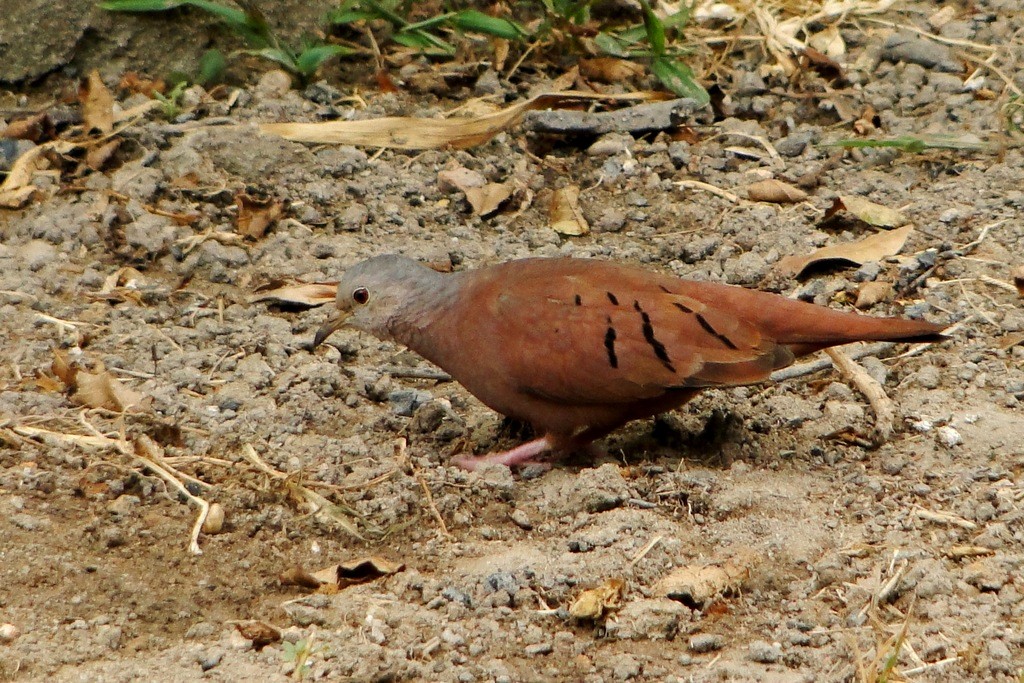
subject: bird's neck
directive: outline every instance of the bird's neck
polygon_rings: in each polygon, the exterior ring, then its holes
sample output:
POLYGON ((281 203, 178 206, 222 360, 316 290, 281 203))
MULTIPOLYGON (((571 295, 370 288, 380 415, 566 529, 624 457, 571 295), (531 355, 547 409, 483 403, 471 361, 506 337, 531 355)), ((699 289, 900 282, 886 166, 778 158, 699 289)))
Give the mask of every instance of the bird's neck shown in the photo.
POLYGON ((451 337, 450 322, 450 313, 458 301, 459 274, 443 275, 433 272, 434 277, 410 288, 405 299, 387 323, 387 330, 390 337, 431 361, 436 363, 451 337))

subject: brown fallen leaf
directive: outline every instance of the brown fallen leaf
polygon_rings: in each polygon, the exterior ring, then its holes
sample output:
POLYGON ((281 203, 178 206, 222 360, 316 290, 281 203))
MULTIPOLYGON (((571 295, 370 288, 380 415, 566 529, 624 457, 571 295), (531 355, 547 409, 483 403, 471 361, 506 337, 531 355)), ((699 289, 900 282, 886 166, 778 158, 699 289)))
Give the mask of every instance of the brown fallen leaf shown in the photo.
POLYGON ((603 617, 607 612, 620 606, 625 587, 625 580, 617 578, 607 579, 601 586, 583 591, 570 603, 568 609, 569 615, 578 620, 597 620, 603 617))
POLYGON ((306 570, 301 565, 297 565, 286 570, 280 574, 279 579, 282 585, 292 585, 315 590, 319 588, 324 583, 306 570))
POLYGON ((483 187, 488 183, 486 179, 480 172, 461 166, 445 169, 439 172, 437 177, 438 187, 440 191, 445 192, 460 191, 465 192, 467 189, 483 187))
POLYGON ((86 132, 98 131, 104 135, 113 132, 114 120, 113 108, 114 98, 103 82, 98 70, 93 70, 88 76, 81 98, 83 109, 83 116, 86 132))
POLYGON ((155 93, 160 93, 162 94, 166 92, 166 83, 161 79, 152 79, 142 76, 135 72, 127 72, 122 77, 119 83, 119 87, 131 94, 142 94, 152 99, 155 93))
POLYGON ((776 203, 796 203, 804 200, 809 196, 806 192, 787 183, 774 179, 767 179, 752 184, 747 187, 747 195, 749 200, 776 203))
POLYGON ((246 639, 252 641, 254 649, 259 650, 267 645, 279 642, 282 638, 282 634, 281 630, 274 626, 265 622, 257 620, 249 620, 235 623, 235 626, 239 633, 246 639))
POLYGON ((148 400, 142 394, 126 386, 108 372, 101 365, 95 373, 79 370, 75 378, 75 390, 71 397, 72 401, 78 404, 94 408, 100 408, 116 412, 139 411, 146 410, 148 406, 148 400))
POLYGON ((93 170, 101 170, 106 163, 113 155, 119 147, 121 142, 120 138, 114 138, 101 145, 96 146, 92 146, 87 150, 85 161, 87 166, 93 170))
POLYGON ((55 132, 54 125, 47 112, 42 112, 28 118, 12 121, 4 130, 0 137, 26 140, 37 143, 54 138, 55 132))
POLYGON ((582 59, 579 63, 579 72, 584 77, 599 82, 609 84, 616 84, 643 76, 646 72, 645 67, 634 61, 611 57, 600 57, 591 59, 582 59))
POLYGON ((683 603, 692 609, 700 609, 715 598, 734 594, 742 589, 750 574, 750 566, 735 560, 730 560, 719 564, 689 565, 675 568, 655 584, 654 591, 656 595, 669 598, 683 603))
POLYGON ((550 227, 560 235, 575 236, 585 235, 590 232, 590 228, 579 206, 580 188, 574 184, 554 190, 552 196, 548 217, 550 227))
POLYGON ((263 237, 267 230, 280 218, 284 211, 284 202, 270 198, 265 199, 254 197, 241 191, 235 197, 238 210, 236 221, 236 231, 244 237, 255 239, 263 237))
POLYGON ((516 189, 516 185, 510 181, 503 183, 489 183, 482 187, 472 187, 464 190, 466 198, 472 208, 474 213, 482 217, 486 217, 499 209, 501 205, 511 198, 516 189))
POLYGON ((1020 332, 1009 333, 1000 337, 996 340, 996 346, 1001 350, 1008 350, 1024 342, 1024 333, 1020 332))
POLYGON ((893 227, 907 224, 908 221, 902 212, 876 203, 856 195, 838 196, 822 218, 824 223, 844 209, 861 221, 877 227, 893 227))
POLYGON ((315 282, 309 283, 286 280, 275 280, 256 289, 256 294, 249 299, 250 303, 265 301, 311 307, 319 306, 331 303, 335 300, 337 288, 337 282, 315 282))
POLYGON ((829 261, 838 261, 860 265, 896 254, 900 251, 914 229, 911 224, 898 229, 876 233, 860 240, 827 246, 805 256, 789 256, 780 260, 776 267, 778 271, 791 276, 798 276, 811 264, 829 261))
POLYGON ((405 569, 405 564, 393 562, 378 556, 369 556, 364 558, 348 561, 314 574, 319 578, 323 578, 325 571, 329 577, 329 572, 333 571, 334 581, 340 589, 352 585, 370 582, 379 578, 400 572, 405 569))
POLYGON ((664 94, 650 92, 608 95, 570 91, 560 91, 541 94, 497 112, 473 118, 434 119, 407 117, 394 117, 349 121, 334 121, 315 123, 283 123, 261 124, 260 129, 265 133, 279 136, 292 141, 319 144, 341 144, 402 149, 431 149, 448 147, 463 149, 485 143, 497 134, 518 122, 527 111, 600 100, 611 101, 643 101, 664 99, 664 94))
POLYGON ((856 300, 854 304, 856 308, 863 309, 869 308, 875 304, 884 301, 888 301, 893 295, 894 291, 892 282, 882 281, 873 281, 862 284, 858 290, 856 300))

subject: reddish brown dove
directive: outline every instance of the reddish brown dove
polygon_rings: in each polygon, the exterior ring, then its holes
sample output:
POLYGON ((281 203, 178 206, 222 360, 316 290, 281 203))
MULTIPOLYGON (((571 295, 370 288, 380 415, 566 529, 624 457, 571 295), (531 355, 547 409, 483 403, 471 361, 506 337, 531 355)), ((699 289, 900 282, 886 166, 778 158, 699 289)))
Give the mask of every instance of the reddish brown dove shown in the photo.
POLYGON ((528 462, 545 451, 576 451, 632 420, 648 417, 679 407, 704 388, 764 383, 774 370, 790 365, 796 358, 827 347, 863 340, 936 341, 943 326, 920 320, 872 317, 836 310, 742 287, 680 279, 635 267, 596 260, 564 258, 517 260, 476 270, 442 274, 403 256, 385 255, 349 267, 339 284, 336 301, 338 315, 316 332, 317 346, 344 323, 406 346, 443 369, 486 405, 501 414, 531 423, 541 437, 505 452, 460 460, 457 464, 472 469, 487 461, 511 465, 528 462))

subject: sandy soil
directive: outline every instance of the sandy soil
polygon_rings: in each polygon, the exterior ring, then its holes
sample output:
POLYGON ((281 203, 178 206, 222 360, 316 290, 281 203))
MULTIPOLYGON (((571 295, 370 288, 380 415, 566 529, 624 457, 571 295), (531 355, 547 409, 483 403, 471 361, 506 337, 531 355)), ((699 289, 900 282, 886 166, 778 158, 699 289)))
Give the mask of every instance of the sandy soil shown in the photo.
MULTIPOLYGON (((695 116, 691 141, 664 134, 546 137, 514 129, 473 150, 412 153, 296 144, 259 134, 255 122, 441 112, 474 95, 473 84, 453 88, 444 103, 420 92, 366 96, 366 109, 324 102, 324 89, 286 90, 271 74, 228 101, 193 91, 194 110, 173 122, 154 115, 124 129, 119 151, 97 172, 70 162, 36 177, 37 200, 0 216, 0 594, 0 680, 66 681, 191 680, 683 681, 1020 680, 1024 674, 1024 345, 1024 307, 1009 283, 1024 246, 1024 157, 1006 125, 1007 73, 1020 89, 1022 17, 1013 3, 980 0, 938 31, 948 42, 923 40, 897 52, 887 27, 848 28, 848 83, 824 92, 821 78, 809 72, 800 88, 760 69, 760 52, 733 55, 718 115, 695 116), (313 352, 309 342, 328 311, 251 301, 258 286, 283 278, 328 282, 365 256, 395 251, 457 270, 529 255, 591 256, 636 263, 677 275, 771 289, 846 308, 866 282, 892 282, 895 295, 867 309, 874 314, 906 314, 956 324, 950 341, 908 353, 900 346, 859 360, 896 404, 896 434, 880 448, 870 444, 877 418, 861 393, 830 368, 766 386, 707 392, 678 413, 633 424, 606 440, 609 455, 599 461, 571 460, 548 471, 458 470, 451 455, 511 446, 522 439, 456 384, 405 376, 427 366, 407 350, 347 331, 313 352), (903 212, 916 228, 898 257, 791 278, 777 273, 780 258, 867 236, 873 229, 854 220, 822 224, 837 195, 858 195, 903 212), (460 166, 528 189, 533 201, 480 218, 438 174, 460 166), (853 135, 853 120, 872 107, 878 136, 942 135, 989 144, 982 150, 840 150, 825 143, 853 135), (401 572, 338 590, 314 592, 279 580, 296 564, 312 571, 371 555, 405 565, 401 572), (81 407, 52 366, 58 357, 117 382, 145 399, 128 413, 81 407), (153 443, 192 495, 220 504, 227 518, 220 532, 200 535, 201 556, 187 549, 197 507, 135 454, 138 443, 153 443), (237 237, 235 197, 241 192, 287 202, 283 216, 258 240, 237 237), (553 189, 578 184, 591 235, 567 238, 549 228, 547 208, 553 189), (568 610, 581 591, 622 579, 619 603, 595 621, 572 619, 568 610), (770 177, 805 187, 808 200, 784 205, 744 200, 746 186, 770 177), (970 87, 957 40, 1002 47, 998 72, 983 69, 970 87), (264 645, 236 626, 253 619, 281 628, 283 641, 264 645), (706 583, 666 596, 664 577, 684 566, 706 583), (737 201, 678 183, 693 180, 736 193, 737 201), (310 491, 329 504, 311 513, 310 491)), ((927 29, 931 4, 890 17, 927 29)), ((510 99, 518 86, 497 82, 510 99)))

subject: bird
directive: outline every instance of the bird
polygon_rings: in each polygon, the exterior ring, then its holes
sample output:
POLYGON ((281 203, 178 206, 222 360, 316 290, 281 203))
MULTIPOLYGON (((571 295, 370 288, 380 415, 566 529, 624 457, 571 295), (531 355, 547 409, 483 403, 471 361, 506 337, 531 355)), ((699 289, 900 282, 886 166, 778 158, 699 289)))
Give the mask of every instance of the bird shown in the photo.
POLYGON ((871 316, 839 310, 739 286, 678 278, 633 265, 588 258, 524 258, 470 270, 442 273, 404 255, 386 254, 358 262, 344 271, 335 294, 336 313, 315 333, 314 349, 345 324, 383 340, 398 342, 444 370, 484 404, 502 415, 532 424, 538 438, 505 451, 482 456, 461 456, 454 463, 471 471, 488 462, 514 466, 540 461, 539 456, 591 449, 592 443, 631 421, 677 409, 704 389, 765 383, 772 372, 818 350, 855 341, 927 342, 943 340, 943 325, 922 320, 871 316))

